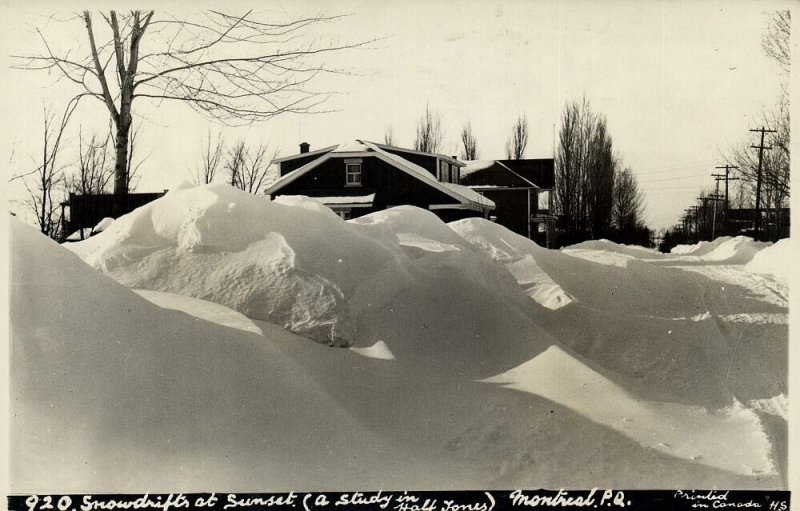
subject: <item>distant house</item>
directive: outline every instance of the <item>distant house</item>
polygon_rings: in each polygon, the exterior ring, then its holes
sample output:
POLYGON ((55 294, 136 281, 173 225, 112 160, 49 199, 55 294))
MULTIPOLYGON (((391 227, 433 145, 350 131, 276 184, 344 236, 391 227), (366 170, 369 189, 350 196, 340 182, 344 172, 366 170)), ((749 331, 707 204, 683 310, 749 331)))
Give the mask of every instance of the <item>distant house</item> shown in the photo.
POLYGON ((300 154, 274 160, 279 166, 279 179, 264 192, 273 198, 282 195, 305 195, 328 206, 343 218, 348 219, 399 205, 411 205, 430 210, 446 222, 474 216, 488 218, 495 206, 492 200, 459 183, 462 163, 453 157, 360 140, 356 140, 312 151, 307 143, 300 144, 300 154))
POLYGON ((129 193, 124 195, 104 194, 89 194, 85 195, 70 192, 68 200, 60 203, 62 211, 61 217, 62 221, 62 231, 67 237, 72 233, 77 233, 76 237, 67 239, 67 241, 74 241, 83 239, 89 231, 105 218, 116 218, 129 213, 135 209, 161 197, 165 194, 166 190, 162 193, 129 193))
POLYGON ((469 161, 461 170, 460 183, 492 200, 496 206, 493 215, 496 222, 521 235, 536 240, 539 244, 551 247, 553 243, 553 237, 556 219, 552 202, 555 184, 554 159, 520 159, 518 160, 483 160, 469 161))

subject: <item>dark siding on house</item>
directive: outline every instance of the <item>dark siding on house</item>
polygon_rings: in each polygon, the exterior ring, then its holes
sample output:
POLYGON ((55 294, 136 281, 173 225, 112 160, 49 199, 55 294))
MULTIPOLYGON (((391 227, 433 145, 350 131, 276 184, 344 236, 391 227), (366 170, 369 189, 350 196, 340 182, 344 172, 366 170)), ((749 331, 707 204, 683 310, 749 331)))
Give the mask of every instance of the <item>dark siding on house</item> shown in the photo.
POLYGON ((376 193, 372 208, 359 208, 353 211, 354 214, 364 214, 396 205, 412 205, 425 208, 432 204, 458 204, 457 200, 375 157, 363 157, 361 164, 362 168, 361 186, 345 186, 345 161, 352 158, 332 158, 277 191, 272 195, 304 195, 316 197, 341 196, 360 196, 376 193))
MULTIPOLYGON (((529 189, 496 189, 479 192, 496 203, 496 209, 490 214, 496 217, 496 222, 518 234, 524 236, 528 236, 528 196, 529 189)), ((531 189, 531 207, 535 209, 536 201, 536 192, 531 189)))
POLYGON ((546 159, 532 159, 510 160, 498 160, 540 188, 550 189, 554 188, 555 179, 554 174, 554 161, 551 157, 546 159))
POLYGON ((323 156, 328 153, 320 153, 307 156, 303 156, 290 160, 280 162, 280 175, 282 176, 302 166, 323 156))
POLYGON ((106 194, 90 195, 83 195, 70 193, 69 200, 61 204, 69 209, 68 214, 69 218, 65 223, 67 234, 83 228, 91 228, 95 226, 105 217, 118 218, 163 196, 165 193, 131 193, 123 195, 106 194))
POLYGON ((531 185, 512 172, 498 164, 494 163, 489 167, 471 173, 461 178, 461 184, 469 186, 489 186, 512 187, 531 187, 531 185))
POLYGON ((407 152, 390 149, 383 149, 387 152, 401 157, 427 170, 435 177, 437 176, 437 163, 438 159, 434 156, 419 155, 414 153, 407 152))

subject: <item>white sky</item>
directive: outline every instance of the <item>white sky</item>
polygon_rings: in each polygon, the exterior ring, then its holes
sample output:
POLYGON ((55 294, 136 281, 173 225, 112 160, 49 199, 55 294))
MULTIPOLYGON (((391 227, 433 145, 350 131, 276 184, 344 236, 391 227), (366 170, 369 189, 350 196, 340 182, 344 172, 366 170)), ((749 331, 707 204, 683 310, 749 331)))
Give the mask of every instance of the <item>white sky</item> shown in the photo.
MULTIPOLYGON (((371 49, 348 53, 327 61, 333 66, 346 68, 359 75, 324 77, 316 84, 320 89, 340 91, 325 106, 338 111, 323 115, 288 115, 242 129, 226 129, 226 138, 269 139, 286 155, 297 153, 297 142, 308 141, 313 149, 355 138, 382 141, 385 126, 392 125, 397 145, 411 146, 416 123, 427 102, 442 115, 446 135, 444 153, 459 154, 458 138, 463 123, 471 121, 482 158, 504 158, 504 143, 518 114, 527 115, 531 131, 527 157, 550 157, 563 104, 586 95, 596 112, 606 115, 615 150, 636 173, 645 196, 648 225, 659 228, 674 224, 701 190, 713 187, 714 166, 724 164, 721 155, 725 148, 748 138, 748 129, 759 126, 761 111, 777 103, 781 78, 775 64, 761 54, 761 41, 769 11, 791 5, 772 1, 537 1, 427 1, 386 2, 353 0, 332 2, 286 1, 286 12, 353 13, 347 20, 326 27, 327 34, 353 40, 385 37, 371 49)), ((187 169, 196 166, 202 136, 211 125, 184 106, 134 104, 147 117, 139 150, 152 153, 143 168, 138 192, 172 188, 188 177, 187 169)), ((31 156, 39 153, 42 102, 61 107, 74 89, 68 86, 44 87, 53 81, 40 73, 5 69, 4 159, 13 173, 33 166, 31 156)), ((57 23, 46 18, 51 13, 70 14, 62 5, 12 1, 4 6, 6 56, 40 50, 41 44, 31 29, 36 26, 62 44, 85 45, 81 22, 57 23)), ((101 103, 85 103, 73 125, 102 126, 108 116, 101 103)), ((19 197, 22 190, 17 182, 8 189, 11 197, 19 197)), ((173 15, 182 13, 180 5, 167 2, 173 15)), ((77 148, 66 149, 64 160, 74 159, 77 148)))

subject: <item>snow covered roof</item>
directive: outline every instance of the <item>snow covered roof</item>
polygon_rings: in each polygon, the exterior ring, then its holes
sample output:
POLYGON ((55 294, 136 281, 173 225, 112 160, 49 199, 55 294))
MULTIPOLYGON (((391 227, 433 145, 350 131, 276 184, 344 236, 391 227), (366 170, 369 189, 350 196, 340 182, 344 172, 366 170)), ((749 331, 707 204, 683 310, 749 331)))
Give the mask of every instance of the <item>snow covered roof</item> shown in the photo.
POLYGON ((351 140, 353 141, 345 142, 340 144, 332 151, 333 153, 352 152, 363 152, 371 150, 369 147, 359 140, 351 140))
POLYGON ((495 164, 495 160, 465 160, 465 165, 461 170, 461 175, 462 177, 470 174, 474 172, 488 168, 494 164, 495 164))
POLYGON ((273 159, 271 163, 279 163, 303 157, 306 157, 325 153, 337 148, 337 146, 335 145, 330 146, 315 150, 279 158, 273 159))
POLYGON ((464 186, 438 181, 432 174, 422 167, 384 149, 376 143, 358 140, 340 144, 333 150, 283 176, 265 190, 265 194, 270 195, 325 162, 333 158, 341 158, 347 156, 374 156, 441 191, 457 200, 463 205, 477 209, 495 208, 493 201, 464 186))
POLYGON ((460 167, 464 167, 464 163, 453 157, 442 154, 422 151, 386 144, 374 142, 368 142, 371 144, 385 150, 403 152, 413 154, 429 156, 433 156, 460 167))
POLYGON ((497 160, 471 160, 466 162, 466 166, 460 170, 462 179, 472 176, 467 182, 471 185, 496 185, 503 186, 510 178, 516 186, 531 187, 550 190, 554 185, 554 163, 552 158, 541 158, 539 159, 497 160), (513 175, 513 177, 501 177, 505 173, 513 175), (490 169, 489 173, 476 173, 490 169))

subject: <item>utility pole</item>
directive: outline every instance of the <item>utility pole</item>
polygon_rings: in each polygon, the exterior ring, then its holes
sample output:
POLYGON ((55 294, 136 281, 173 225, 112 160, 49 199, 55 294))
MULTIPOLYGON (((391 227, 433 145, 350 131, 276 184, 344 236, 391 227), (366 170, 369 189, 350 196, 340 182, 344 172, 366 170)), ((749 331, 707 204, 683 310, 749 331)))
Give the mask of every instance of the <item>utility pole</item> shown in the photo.
MULTIPOLYGON (((707 197, 706 196, 706 200, 713 200, 714 202, 712 217, 712 233, 711 240, 715 239, 716 235, 716 230, 717 202, 723 200, 721 195, 719 193, 716 193, 707 197)), ((717 181, 717 192, 719 187, 719 181, 717 181)))
POLYGON ((750 129, 749 132, 757 132, 761 134, 760 139, 760 144, 757 146, 751 145, 751 148, 758 149, 759 151, 757 175, 756 192, 755 214, 754 237, 757 242, 760 238, 760 222, 761 218, 760 207, 760 195, 762 175, 763 153, 764 150, 771 150, 773 147, 765 147, 764 144, 765 133, 775 133, 777 130, 770 130, 763 127, 758 129, 750 129))
POLYGON ((726 163, 724 166, 717 166, 716 169, 724 169, 726 174, 711 174, 717 180, 717 195, 719 192, 719 181, 724 180, 725 182, 725 189, 723 219, 723 234, 728 234, 729 230, 729 224, 728 220, 729 214, 729 181, 739 180, 739 177, 730 177, 731 170, 738 169, 739 167, 730 165, 726 163))
POLYGON ((725 180, 725 201, 724 203, 726 219, 727 222, 727 212, 729 208, 729 181, 739 180, 739 177, 730 177, 731 170, 738 169, 739 167, 726 164, 723 166, 718 166, 714 168, 719 169, 724 169, 725 171, 724 177, 722 174, 712 174, 718 182, 720 180, 725 180))
MULTIPOLYGON (((698 200, 702 200, 702 206, 699 206, 699 209, 702 210, 702 219, 703 229, 704 233, 699 232, 699 222, 698 225, 698 241, 703 238, 703 234, 708 232, 706 230, 708 226, 707 217, 707 213, 706 213, 709 208, 707 201, 712 200, 713 194, 705 197, 698 197, 698 200)), ((713 238, 713 229, 712 231, 712 235, 709 241, 713 238)))

